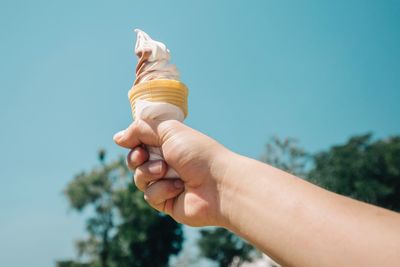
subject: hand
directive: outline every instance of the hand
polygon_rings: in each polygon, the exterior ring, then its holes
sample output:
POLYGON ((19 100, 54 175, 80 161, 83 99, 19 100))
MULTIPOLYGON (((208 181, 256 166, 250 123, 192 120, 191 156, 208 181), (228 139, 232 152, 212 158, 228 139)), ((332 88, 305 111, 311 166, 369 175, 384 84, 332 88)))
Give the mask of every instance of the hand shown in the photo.
POLYGON ((221 208, 221 184, 224 177, 231 152, 215 141, 207 136, 186 126, 180 122, 172 120, 166 121, 148 121, 138 120, 131 124, 127 129, 116 134, 113 139, 120 146, 131 149, 127 157, 128 168, 135 169, 134 181, 139 190, 143 191, 146 201, 154 208, 171 216, 177 221, 192 226, 223 225, 223 218, 221 208), (148 161, 148 152, 143 148, 142 144, 161 147, 165 161, 148 161), (162 179, 169 166, 176 170, 181 179, 162 179))

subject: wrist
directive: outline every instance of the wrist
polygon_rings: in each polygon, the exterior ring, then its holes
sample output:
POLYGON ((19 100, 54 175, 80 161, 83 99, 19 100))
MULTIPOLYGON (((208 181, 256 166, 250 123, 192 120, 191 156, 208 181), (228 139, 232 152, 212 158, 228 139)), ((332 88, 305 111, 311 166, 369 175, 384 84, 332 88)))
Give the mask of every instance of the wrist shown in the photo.
POLYGON ((218 213, 216 222, 217 226, 220 226, 226 228, 230 228, 231 222, 231 216, 233 211, 238 208, 236 202, 237 198, 235 196, 240 193, 240 181, 245 175, 242 171, 244 168, 245 160, 246 158, 235 153, 225 148, 219 155, 214 169, 218 171, 214 171, 217 188, 219 204, 218 209, 218 213))

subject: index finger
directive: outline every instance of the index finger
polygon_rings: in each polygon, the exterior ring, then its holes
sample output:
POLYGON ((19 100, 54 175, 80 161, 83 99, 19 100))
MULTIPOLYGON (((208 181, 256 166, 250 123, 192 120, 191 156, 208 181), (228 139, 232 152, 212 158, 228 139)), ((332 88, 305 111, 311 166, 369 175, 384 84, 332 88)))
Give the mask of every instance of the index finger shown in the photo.
POLYGON ((133 148, 139 146, 140 144, 144 144, 152 146, 157 146, 157 147, 161 146, 161 142, 156 129, 157 125, 151 125, 142 120, 137 120, 131 124, 128 128, 115 134, 113 138, 116 143, 120 146, 127 148, 133 148))

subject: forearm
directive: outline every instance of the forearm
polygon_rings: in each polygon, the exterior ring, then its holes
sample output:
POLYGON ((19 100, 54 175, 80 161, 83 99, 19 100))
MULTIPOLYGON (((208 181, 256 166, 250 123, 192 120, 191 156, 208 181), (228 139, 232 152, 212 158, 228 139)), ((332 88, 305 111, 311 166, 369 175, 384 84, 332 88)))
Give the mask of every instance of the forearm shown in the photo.
POLYGON ((262 163, 247 158, 232 154, 229 161, 229 168, 223 180, 223 188, 221 200, 221 208, 225 219, 224 226, 253 243, 263 251, 274 258, 285 266, 371 266, 377 265, 393 266, 400 261, 400 216, 395 213, 347 198, 327 191, 289 174, 262 163))

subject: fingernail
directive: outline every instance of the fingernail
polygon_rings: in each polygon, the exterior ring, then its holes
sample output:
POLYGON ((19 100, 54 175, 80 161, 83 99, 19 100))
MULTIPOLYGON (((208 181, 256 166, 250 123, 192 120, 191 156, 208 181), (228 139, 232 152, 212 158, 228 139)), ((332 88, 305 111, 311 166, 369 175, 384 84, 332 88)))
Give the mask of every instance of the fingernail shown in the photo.
POLYGON ((174 183, 175 188, 180 189, 182 189, 184 186, 184 182, 183 184, 182 180, 175 180, 174 183))
POLYGON ((149 168, 149 172, 153 174, 160 174, 161 172, 162 166, 162 162, 160 161, 156 161, 152 163, 151 163, 148 168, 149 168))
POLYGON ((117 141, 125 134, 125 130, 123 130, 118 132, 113 136, 113 140, 115 141, 117 141))

